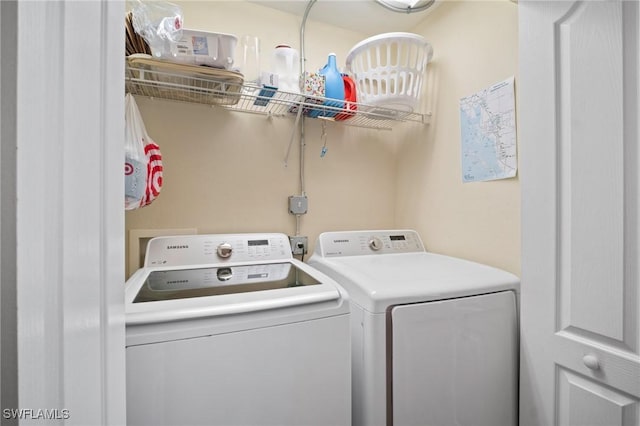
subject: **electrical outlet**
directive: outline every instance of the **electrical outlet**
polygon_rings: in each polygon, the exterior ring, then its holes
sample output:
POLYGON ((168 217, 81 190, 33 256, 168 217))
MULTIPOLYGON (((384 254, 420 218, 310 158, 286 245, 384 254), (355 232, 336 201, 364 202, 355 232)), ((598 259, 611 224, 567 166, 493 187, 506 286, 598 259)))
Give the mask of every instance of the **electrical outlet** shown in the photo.
POLYGON ((292 254, 297 255, 302 255, 307 253, 308 247, 308 237, 304 236, 289 236, 292 250, 292 254))
POLYGON ((298 215, 307 213, 308 205, 308 201, 306 196, 302 195, 303 196, 289 196, 289 213, 298 215))

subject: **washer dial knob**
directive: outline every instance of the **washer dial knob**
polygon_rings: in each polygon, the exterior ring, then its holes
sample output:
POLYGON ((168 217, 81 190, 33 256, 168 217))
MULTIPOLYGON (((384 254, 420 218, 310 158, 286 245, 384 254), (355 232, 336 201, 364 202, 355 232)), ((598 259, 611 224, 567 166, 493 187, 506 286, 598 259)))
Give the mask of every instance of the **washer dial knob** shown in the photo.
POLYGON ((217 277, 219 281, 227 281, 231 279, 233 275, 232 269, 230 268, 219 268, 217 272, 217 277))
POLYGON ((369 241, 369 246, 372 250, 376 251, 380 250, 383 246, 383 243, 381 239, 377 237, 372 237, 369 241))
POLYGON ((217 248, 217 255, 221 258, 228 258, 232 255, 233 248, 231 244, 227 242, 222 242, 224 243, 219 244, 217 248))

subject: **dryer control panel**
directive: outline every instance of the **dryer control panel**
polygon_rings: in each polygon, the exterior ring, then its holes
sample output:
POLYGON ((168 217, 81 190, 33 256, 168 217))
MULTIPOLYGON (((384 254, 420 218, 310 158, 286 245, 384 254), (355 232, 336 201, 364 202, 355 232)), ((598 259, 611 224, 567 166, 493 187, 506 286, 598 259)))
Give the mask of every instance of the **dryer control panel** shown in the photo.
POLYGON ((188 235, 157 237, 150 240, 147 246, 145 258, 145 266, 175 266, 208 265, 231 263, 262 261, 278 261, 292 259, 291 249, 288 236, 283 234, 272 233, 268 234, 225 234, 203 235, 188 235))
POLYGON ((417 232, 412 230, 374 230, 372 231, 355 231, 327 232, 320 235, 315 248, 315 254, 324 257, 365 255, 419 252, 424 252, 425 248, 417 232))

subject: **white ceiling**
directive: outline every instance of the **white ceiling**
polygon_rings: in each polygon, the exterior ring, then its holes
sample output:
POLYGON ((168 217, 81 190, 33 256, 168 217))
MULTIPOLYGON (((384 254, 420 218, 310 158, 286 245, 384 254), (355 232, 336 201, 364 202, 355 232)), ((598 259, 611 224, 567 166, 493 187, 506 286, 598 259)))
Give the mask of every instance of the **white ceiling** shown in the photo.
MULTIPOLYGON (((380 33, 399 31, 409 31, 425 18, 441 1, 437 1, 432 7, 425 11, 408 14, 395 12, 386 9, 372 0, 318 0, 311 9, 307 19, 321 22, 342 28, 350 29, 368 36, 380 33)), ((253 2, 302 17, 309 2, 305 0, 273 1, 269 0, 250 0, 253 2)))

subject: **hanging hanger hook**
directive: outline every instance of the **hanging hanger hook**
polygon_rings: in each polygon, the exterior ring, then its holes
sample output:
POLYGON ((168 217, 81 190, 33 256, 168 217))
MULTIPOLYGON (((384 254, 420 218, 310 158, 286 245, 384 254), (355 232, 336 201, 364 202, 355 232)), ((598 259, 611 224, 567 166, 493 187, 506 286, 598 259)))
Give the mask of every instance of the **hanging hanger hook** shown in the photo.
POLYGON ((321 140, 323 143, 323 148, 322 146, 320 157, 323 158, 326 154, 328 150, 327 145, 326 120, 322 120, 322 127, 321 140))

